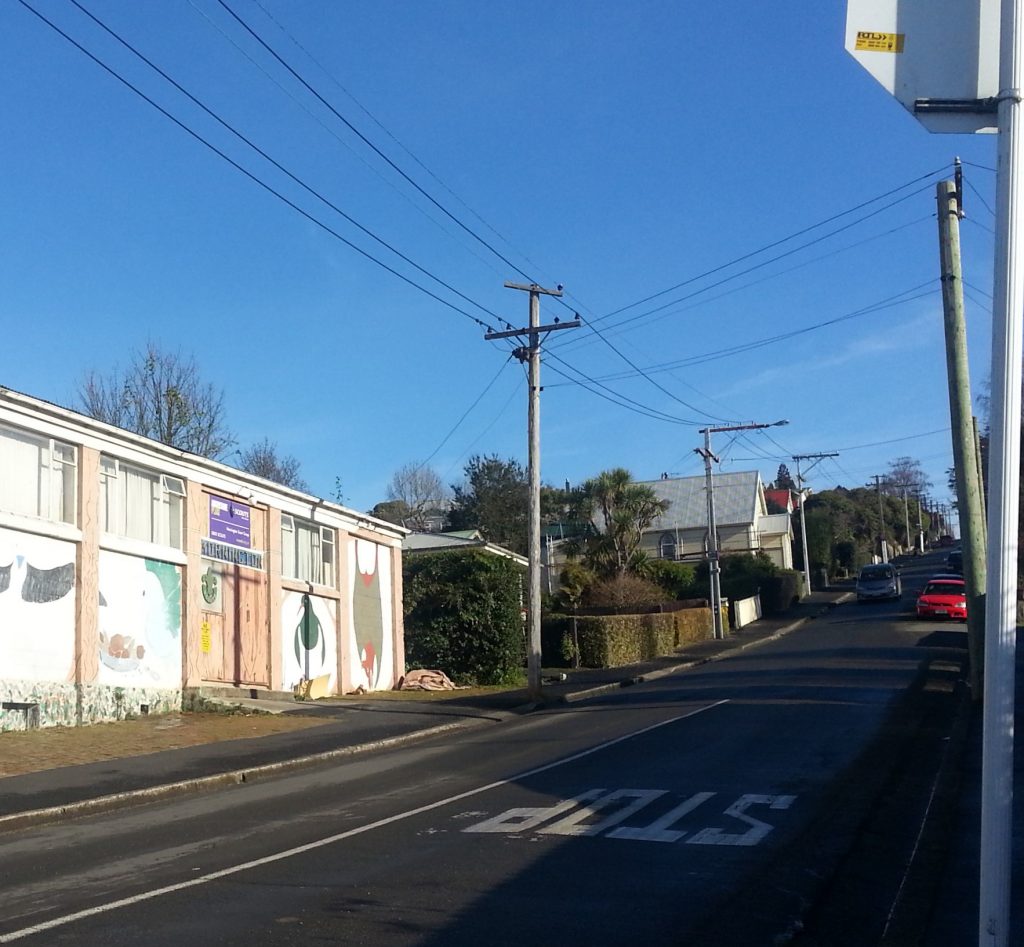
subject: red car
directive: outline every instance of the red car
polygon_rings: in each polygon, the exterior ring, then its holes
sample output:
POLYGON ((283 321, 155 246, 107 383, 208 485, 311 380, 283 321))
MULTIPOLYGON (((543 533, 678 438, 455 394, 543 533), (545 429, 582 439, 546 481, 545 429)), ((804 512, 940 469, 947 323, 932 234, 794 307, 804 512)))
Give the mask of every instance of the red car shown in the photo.
POLYGON ((936 576, 929 581, 917 600, 916 609, 918 618, 949 618, 966 620, 967 612, 965 583, 962 579, 949 576, 936 576))

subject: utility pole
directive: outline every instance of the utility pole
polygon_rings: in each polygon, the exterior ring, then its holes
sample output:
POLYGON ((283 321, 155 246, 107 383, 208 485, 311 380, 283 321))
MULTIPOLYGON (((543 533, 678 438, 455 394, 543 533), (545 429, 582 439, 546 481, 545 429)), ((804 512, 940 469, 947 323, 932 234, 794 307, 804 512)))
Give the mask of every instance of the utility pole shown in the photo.
POLYGON ((810 572, 810 564, 806 530, 805 511, 805 501, 807 492, 803 486, 804 477, 801 472, 801 460, 811 460, 815 462, 808 468, 808 472, 822 460, 826 458, 839 456, 838 452, 795 455, 791 458, 797 463, 797 484, 800 495, 800 511, 802 554, 804 567, 805 589, 805 594, 809 594, 812 590, 810 572))
POLYGON ((562 296, 562 286, 548 290, 535 284, 521 284, 505 282, 504 287, 529 293, 529 326, 525 328, 485 333, 485 340, 527 336, 527 344, 514 350, 513 354, 520 360, 528 362, 529 378, 529 406, 528 421, 529 463, 528 467, 530 504, 528 554, 529 566, 528 625, 528 688, 531 698, 536 700, 541 698, 541 567, 540 514, 540 357, 541 335, 545 336, 552 331, 579 327, 581 323, 578 316, 570 322, 558 322, 541 326, 539 295, 562 296))
POLYGON ((874 475, 875 485, 878 497, 879 507, 879 537, 881 562, 888 563, 888 556, 887 545, 885 536, 884 511, 881 484, 882 477, 879 475, 874 475))
POLYGON ((967 605, 969 676, 972 698, 981 701, 984 675, 985 603, 986 570, 984 512, 970 388, 960 248, 959 222, 962 215, 962 202, 960 162, 956 160, 956 181, 940 181, 936 187, 937 209, 948 389, 956 491, 967 605))
POLYGON ((919 491, 916 496, 917 502, 917 529, 918 549, 919 553, 923 555, 925 551, 925 537, 924 535, 921 496, 919 491))
POLYGON ((725 638, 721 612, 720 565, 720 553, 718 542, 712 469, 712 461, 718 462, 719 458, 711 452, 711 434, 716 433, 761 429, 788 424, 786 419, 769 424, 759 423, 719 427, 711 427, 699 430, 704 436, 704 449, 694 448, 695 452, 704 457, 705 465, 708 519, 708 554, 711 603, 714 637, 717 641, 725 638))

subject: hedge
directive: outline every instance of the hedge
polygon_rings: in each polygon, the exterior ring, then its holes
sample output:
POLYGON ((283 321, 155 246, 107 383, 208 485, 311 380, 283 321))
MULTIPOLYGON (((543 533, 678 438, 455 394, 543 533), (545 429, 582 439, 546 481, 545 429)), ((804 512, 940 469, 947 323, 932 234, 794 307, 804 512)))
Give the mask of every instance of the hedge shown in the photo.
MULTIPOLYGON (((590 668, 623 666, 670 654, 679 646, 708 638, 711 633, 711 613, 707 607, 637 615, 581 615, 576 618, 580 665, 590 668)), ((563 615, 548 616, 542 628, 542 646, 545 664, 551 666, 561 660, 563 666, 571 666, 573 656, 572 617, 563 615)))
POLYGON ((514 683, 521 679, 526 654, 525 633, 521 610, 522 596, 522 572, 512 561, 476 550, 462 550, 424 553, 404 556, 403 573, 406 662, 409 669, 422 668, 442 670, 459 683, 493 684, 514 683))

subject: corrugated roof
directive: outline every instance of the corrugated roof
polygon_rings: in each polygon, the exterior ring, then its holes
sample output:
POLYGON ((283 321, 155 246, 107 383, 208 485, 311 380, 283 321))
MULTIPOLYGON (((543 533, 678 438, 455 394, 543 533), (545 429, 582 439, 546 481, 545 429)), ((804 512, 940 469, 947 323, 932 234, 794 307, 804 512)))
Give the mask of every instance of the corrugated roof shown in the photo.
MULTIPOLYGON (((706 481, 704 475, 695 477, 662 479, 642 482, 652 489, 659 498, 670 501, 670 508, 652 524, 649 531, 681 529, 707 528, 706 481)), ((758 499, 760 479, 759 471, 716 473, 713 477, 715 496, 717 526, 754 524, 759 511, 758 499)))

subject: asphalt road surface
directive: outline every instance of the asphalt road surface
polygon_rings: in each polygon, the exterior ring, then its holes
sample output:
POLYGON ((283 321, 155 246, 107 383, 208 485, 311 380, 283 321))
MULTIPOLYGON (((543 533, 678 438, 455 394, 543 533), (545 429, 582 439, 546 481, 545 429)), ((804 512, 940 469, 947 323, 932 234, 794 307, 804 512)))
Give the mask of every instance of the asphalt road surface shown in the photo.
POLYGON ((911 617, 913 597, 928 567, 905 570, 903 603, 843 606, 792 634, 729 658, 602 699, 456 732, 435 741, 216 793, 0 836, 0 943, 108 945, 304 944, 429 945, 760 945, 800 933, 806 943, 878 943, 897 906, 941 736, 932 701, 942 695, 964 635, 963 625, 919 623, 911 617), (855 875, 871 878, 868 884, 845 883, 855 875))

